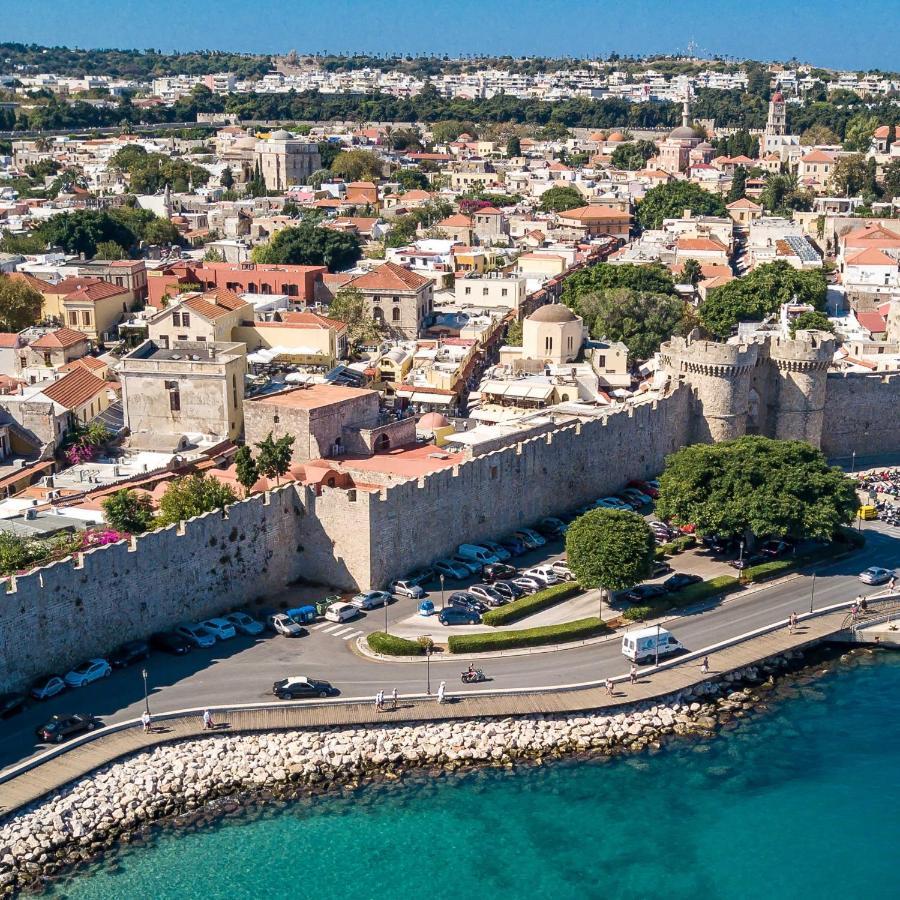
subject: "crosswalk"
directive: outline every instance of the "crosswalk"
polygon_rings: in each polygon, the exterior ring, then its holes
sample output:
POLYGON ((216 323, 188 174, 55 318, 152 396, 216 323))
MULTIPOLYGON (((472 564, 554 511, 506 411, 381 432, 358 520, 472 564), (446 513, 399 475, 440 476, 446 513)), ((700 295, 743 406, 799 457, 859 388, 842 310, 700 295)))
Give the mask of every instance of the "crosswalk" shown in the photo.
POLYGON ((365 633, 354 626, 348 626, 343 623, 333 623, 326 621, 309 626, 310 630, 320 631, 325 634, 345 640, 350 640, 361 636, 365 633))

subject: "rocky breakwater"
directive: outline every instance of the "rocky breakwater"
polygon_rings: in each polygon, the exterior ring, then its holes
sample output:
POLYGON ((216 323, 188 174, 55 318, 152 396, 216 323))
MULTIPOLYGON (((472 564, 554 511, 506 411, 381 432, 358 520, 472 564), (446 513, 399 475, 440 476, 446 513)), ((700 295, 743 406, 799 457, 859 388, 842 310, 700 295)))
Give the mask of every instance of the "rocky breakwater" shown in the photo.
POLYGON ((220 810, 233 809, 244 795, 280 798, 362 784, 372 780, 395 779, 413 769, 455 771, 469 766, 538 763, 577 753, 607 755, 657 748, 668 735, 710 735, 721 725, 758 707, 766 691, 774 687, 777 672, 798 664, 798 655, 780 658, 695 687, 656 704, 626 705, 610 712, 563 716, 537 715, 516 718, 463 720, 407 725, 385 723, 374 728, 349 728, 252 734, 216 735, 159 747, 106 766, 48 800, 21 812, 0 826, 0 896, 9 896, 66 868, 94 858, 154 822, 204 810, 215 800, 220 810))

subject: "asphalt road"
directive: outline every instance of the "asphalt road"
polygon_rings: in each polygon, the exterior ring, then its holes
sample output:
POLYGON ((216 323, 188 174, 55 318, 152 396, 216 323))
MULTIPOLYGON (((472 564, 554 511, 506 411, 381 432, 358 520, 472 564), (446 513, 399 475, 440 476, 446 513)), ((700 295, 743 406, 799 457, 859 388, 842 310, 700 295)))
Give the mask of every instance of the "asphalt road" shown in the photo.
MULTIPOLYGON (((299 674, 328 679, 347 697, 373 696, 379 688, 399 690, 400 694, 426 691, 427 663, 375 662, 351 651, 354 635, 384 628, 384 613, 380 609, 366 613, 345 629, 315 628, 306 636, 295 639, 272 636, 261 638, 240 637, 178 658, 154 653, 148 663, 151 712, 272 700, 271 685, 276 679, 299 674)), ((430 669, 432 692, 443 679, 451 691, 491 688, 514 688, 572 684, 623 674, 628 669, 617 638, 608 642, 573 649, 483 660, 478 663, 491 680, 474 688, 462 688, 459 678, 463 660, 431 658, 430 669)), ((35 729, 54 713, 81 711, 96 714, 107 724, 140 716, 144 703, 140 664, 96 683, 31 706, 22 713, 0 723, 0 767, 6 767, 42 749, 35 739, 35 729)), ((791 611, 809 611, 813 580, 808 574, 781 584, 731 596, 718 605, 699 611, 686 611, 667 626, 690 651, 697 650, 788 617, 791 611)), ((863 586, 857 574, 869 565, 900 566, 900 530, 876 522, 868 524, 866 548, 844 561, 816 566, 814 605, 822 607, 881 589, 863 586)), ((415 601, 398 600, 388 608, 389 623, 408 617, 415 601)))

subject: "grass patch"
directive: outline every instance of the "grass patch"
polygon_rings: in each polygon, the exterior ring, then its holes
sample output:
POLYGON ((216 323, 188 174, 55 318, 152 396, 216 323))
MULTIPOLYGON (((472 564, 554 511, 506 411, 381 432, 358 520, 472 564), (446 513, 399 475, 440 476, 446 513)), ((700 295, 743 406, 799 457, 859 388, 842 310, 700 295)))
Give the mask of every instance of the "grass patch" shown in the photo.
POLYGON ((481 652, 537 646, 580 640, 601 634, 609 630, 605 623, 597 617, 591 617, 562 624, 514 631, 451 636, 448 643, 450 652, 455 654, 481 652))
POLYGON ((569 582, 550 586, 531 595, 518 599, 498 608, 489 610, 482 617, 482 622, 487 625, 494 626, 509 624, 553 605, 581 592, 581 586, 576 582, 569 582))
POLYGON ((377 631, 368 635, 367 642, 370 649, 380 654, 394 656, 412 656, 423 655, 425 651, 425 645, 419 642, 388 634, 382 631, 377 631))

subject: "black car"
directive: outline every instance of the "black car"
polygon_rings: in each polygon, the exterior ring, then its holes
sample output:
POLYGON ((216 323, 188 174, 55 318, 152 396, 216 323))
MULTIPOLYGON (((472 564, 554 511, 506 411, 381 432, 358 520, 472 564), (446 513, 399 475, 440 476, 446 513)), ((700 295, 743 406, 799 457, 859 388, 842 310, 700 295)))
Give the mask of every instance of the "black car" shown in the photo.
POLYGON ((488 610, 488 605, 474 595, 466 591, 459 591, 451 594, 448 600, 449 607, 463 608, 480 614, 488 610))
POLYGON ((728 561, 728 565, 738 570, 743 570, 751 567, 766 561, 766 557, 759 554, 745 554, 739 558, 728 561))
POLYGON ((703 581, 702 577, 697 575, 682 573, 676 573, 669 578, 663 583, 663 587, 668 591, 673 592, 678 591, 692 584, 699 583, 703 581))
POLYGON ((636 586, 624 593, 624 598, 632 603, 639 603, 661 597, 667 593, 666 588, 661 585, 649 584, 636 586))
POLYGON ((160 632, 152 635, 150 639, 150 646, 158 650, 174 655, 182 655, 188 653, 192 648, 192 644, 185 638, 174 632, 160 632))
POLYGON ((59 714, 52 716, 48 723, 35 730, 40 741, 59 743, 68 738, 85 731, 93 730, 100 722, 92 715, 77 713, 75 714, 59 714))
POLYGON ((480 623, 480 617, 478 613, 473 610, 462 607, 454 606, 449 606, 439 612, 438 619, 441 625, 476 624, 480 623))
POLYGON ((323 698, 336 693, 336 689, 327 681, 312 679, 300 676, 283 679, 274 683, 272 693, 280 699, 301 699, 314 697, 323 698))
POLYGON ((502 563, 485 564, 482 568, 482 577, 485 582, 489 584, 499 580, 514 577, 517 573, 516 567, 502 563))
POLYGON ((651 577, 659 577, 660 575, 667 574, 673 571, 672 566, 668 563, 660 561, 656 561, 654 564, 651 577))
POLYGON ((115 650, 108 658, 111 665, 115 668, 124 668, 137 662, 145 660, 149 658, 150 652, 149 645, 144 641, 137 640, 125 643, 115 650))
POLYGON ((772 559, 795 552, 794 551, 794 546, 792 542, 785 540, 773 539, 768 541, 760 547, 759 552, 764 556, 772 559))
POLYGON ((26 705, 27 699, 26 695, 19 693, 7 693, 0 695, 0 718, 5 719, 10 717, 22 711, 26 705))
POLYGON ((509 581, 502 580, 493 583, 492 588, 508 600, 516 600, 525 594, 524 590, 517 585, 509 581))
POLYGON ((725 553, 737 546, 737 542, 731 538, 716 536, 703 536, 702 543, 712 552, 718 554, 725 553))

